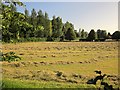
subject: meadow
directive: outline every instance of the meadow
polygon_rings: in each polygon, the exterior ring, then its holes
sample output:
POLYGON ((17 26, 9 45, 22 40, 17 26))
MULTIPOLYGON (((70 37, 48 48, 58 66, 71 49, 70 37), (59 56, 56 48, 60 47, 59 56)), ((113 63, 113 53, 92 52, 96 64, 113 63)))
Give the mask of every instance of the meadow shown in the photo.
POLYGON ((110 76, 110 77, 106 79, 106 83, 107 82, 115 87, 118 87, 118 79, 119 81, 118 72, 118 42, 26 42, 24 43, 8 43, 2 44, 2 48, 3 52, 8 52, 12 51, 14 52, 22 58, 22 60, 14 62, 1 62, 2 66, 3 80, 3 87, 12 88, 90 88, 95 88, 98 86, 96 85, 89 85, 85 83, 90 79, 95 77, 96 75, 94 71, 96 70, 100 70, 104 73, 110 76))

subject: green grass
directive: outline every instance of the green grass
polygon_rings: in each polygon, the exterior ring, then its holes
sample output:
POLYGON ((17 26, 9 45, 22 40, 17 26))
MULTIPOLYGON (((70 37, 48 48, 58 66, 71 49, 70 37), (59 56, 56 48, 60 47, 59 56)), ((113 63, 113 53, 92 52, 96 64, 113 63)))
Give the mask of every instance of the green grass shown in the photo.
POLYGON ((30 80, 26 80, 12 79, 4 79, 3 82, 3 88, 77 88, 75 89, 80 88, 96 88, 96 86, 95 85, 91 85, 81 84, 83 85, 78 84, 66 83, 52 82, 53 81, 48 82, 42 81, 38 81, 32 80, 34 81, 30 80))

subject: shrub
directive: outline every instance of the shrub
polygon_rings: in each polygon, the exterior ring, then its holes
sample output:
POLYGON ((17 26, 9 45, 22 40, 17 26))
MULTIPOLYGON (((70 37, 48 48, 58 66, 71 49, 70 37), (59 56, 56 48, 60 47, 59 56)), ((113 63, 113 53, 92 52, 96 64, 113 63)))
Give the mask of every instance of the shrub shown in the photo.
POLYGON ((47 40, 45 41, 53 41, 55 40, 51 37, 47 37, 47 40))
POLYGON ((2 59, 0 60, 4 61, 8 61, 8 62, 21 60, 21 58, 19 56, 15 55, 15 52, 10 52, 3 54, 2 52, 2 59))

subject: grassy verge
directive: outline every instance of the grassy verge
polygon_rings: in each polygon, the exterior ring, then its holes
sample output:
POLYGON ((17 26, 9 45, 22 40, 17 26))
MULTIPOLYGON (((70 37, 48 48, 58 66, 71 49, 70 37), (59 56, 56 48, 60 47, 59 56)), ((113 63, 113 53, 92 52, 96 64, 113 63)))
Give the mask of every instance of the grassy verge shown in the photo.
POLYGON ((32 81, 30 80, 26 80, 12 79, 4 79, 3 82, 3 88, 95 88, 95 86, 93 85, 80 84, 66 83, 68 84, 64 83, 54 82, 53 81, 49 82, 41 81, 34 81, 36 80, 32 81))

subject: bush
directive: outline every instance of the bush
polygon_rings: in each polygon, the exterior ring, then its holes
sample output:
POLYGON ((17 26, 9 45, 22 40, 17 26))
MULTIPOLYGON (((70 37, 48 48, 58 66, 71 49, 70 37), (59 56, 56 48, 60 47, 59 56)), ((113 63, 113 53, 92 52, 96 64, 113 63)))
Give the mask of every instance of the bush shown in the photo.
POLYGON ((33 38, 28 38, 27 41, 33 42, 46 41, 46 38, 39 38, 31 37, 33 38))
POLYGON ((8 61, 8 62, 21 60, 21 58, 19 56, 15 55, 15 52, 9 52, 4 54, 2 53, 1 52, 2 56, 1 61, 8 61))
POLYGON ((47 40, 45 41, 53 41, 55 40, 51 37, 47 37, 47 40))
POLYGON ((21 38, 18 40, 16 41, 21 42, 35 42, 46 41, 48 39, 44 38, 38 38, 33 37, 29 38, 21 38))
POLYGON ((58 38, 48 37, 46 41, 48 41, 59 42, 60 40, 60 38, 58 38))

